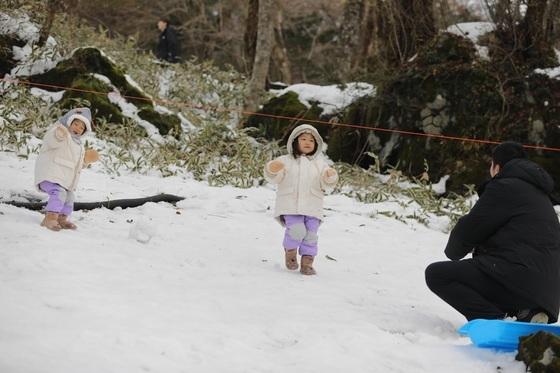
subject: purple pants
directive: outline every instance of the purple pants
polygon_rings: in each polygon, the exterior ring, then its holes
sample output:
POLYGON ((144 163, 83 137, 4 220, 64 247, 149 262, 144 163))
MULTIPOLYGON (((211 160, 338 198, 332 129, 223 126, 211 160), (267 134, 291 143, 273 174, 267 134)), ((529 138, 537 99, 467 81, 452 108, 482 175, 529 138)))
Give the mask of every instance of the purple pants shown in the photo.
POLYGON ((73 209, 74 201, 74 193, 67 190, 58 184, 47 181, 44 181, 39 184, 39 189, 43 191, 49 195, 49 199, 46 208, 46 212, 52 212, 62 214, 68 216, 72 213, 73 209))
POLYGON ((316 256, 318 249, 318 237, 317 232, 321 222, 318 218, 302 215, 282 215, 286 229, 283 242, 284 247, 286 250, 297 249, 299 248, 299 255, 305 255, 316 256))

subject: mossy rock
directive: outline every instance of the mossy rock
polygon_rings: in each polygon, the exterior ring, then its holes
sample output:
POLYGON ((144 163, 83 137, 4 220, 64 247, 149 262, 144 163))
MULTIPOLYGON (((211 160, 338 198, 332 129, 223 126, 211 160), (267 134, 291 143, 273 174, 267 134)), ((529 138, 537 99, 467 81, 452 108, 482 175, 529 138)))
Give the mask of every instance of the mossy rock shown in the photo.
MULTIPOLYGON (((457 36, 444 34, 435 38, 429 47, 421 50, 417 59, 384 85, 375 99, 358 100, 345 110, 345 123, 369 124, 386 129, 395 129, 424 134, 438 134, 470 139, 511 140, 526 144, 537 144, 560 149, 560 81, 541 74, 526 75, 502 82, 490 65, 474 60, 472 43, 457 36), (439 127, 429 126, 437 120, 439 127)), ((356 139, 348 145, 340 146, 333 158, 347 161, 356 160, 362 166, 367 167, 372 160, 365 157, 358 157, 353 153, 359 148, 379 154, 384 166, 396 166, 414 176, 421 174, 427 165, 431 180, 435 182, 445 175, 451 176, 447 183, 448 191, 464 192, 464 184, 479 184, 487 178, 492 145, 407 135, 397 135, 381 132, 369 132, 376 141, 366 141, 368 134, 345 130, 347 138, 355 134, 356 139)), ((537 151, 528 149, 529 158, 542 165, 555 180, 556 191, 560 191, 560 152, 537 151)), ((330 149, 335 150, 331 140, 330 149)))
MULTIPOLYGON (((367 145, 370 134, 370 130, 334 126, 330 132, 328 138, 328 145, 327 154, 332 160, 344 162, 352 164, 359 164, 366 168, 373 162, 373 159, 365 156, 363 150, 367 145)), ((376 118, 378 113, 378 107, 372 103, 374 99, 366 96, 359 99, 352 105, 348 107, 343 116, 342 123, 357 123, 368 127, 368 123, 372 125, 373 121, 362 122, 361 119, 366 118, 376 118)))
POLYGON ((556 335, 542 331, 524 337, 520 337, 520 341, 516 360, 523 361, 526 365, 528 370, 533 373, 555 373, 560 372, 560 338, 556 335))
POLYGON ((123 123, 125 117, 118 106, 110 102, 106 94, 114 90, 109 85, 91 75, 98 74, 107 77, 111 82, 127 100, 132 102, 139 110, 139 116, 143 119, 148 121, 157 127, 160 134, 165 135, 169 134, 172 128, 175 136, 181 135, 182 131, 179 118, 173 115, 162 114, 155 111, 152 100, 127 81, 124 70, 114 64, 96 48, 88 47, 77 49, 69 59, 62 61, 54 68, 42 74, 34 75, 28 79, 33 82, 74 88, 65 93, 59 105, 64 108, 70 108, 76 106, 76 101, 85 100, 89 102, 95 118, 101 117, 108 123, 123 123))
MULTIPOLYGON (((253 115, 249 117, 246 123, 246 127, 253 127, 258 129, 258 135, 271 140, 278 140, 287 141, 290 133, 297 126, 306 122, 306 120, 318 120, 323 110, 315 103, 309 108, 299 101, 299 97, 297 93, 289 91, 283 95, 273 98, 265 104, 259 112, 266 115, 253 115), (267 115, 285 117, 296 118, 302 118, 298 120, 288 119, 283 119, 265 116, 267 115)), ((326 128, 320 128, 325 126, 315 126, 324 137, 328 132, 326 128)))
POLYGON ((14 46, 22 47, 27 43, 13 36, 9 35, 0 35, 0 78, 11 71, 11 69, 15 67, 17 63, 13 58, 12 48, 14 46))
POLYGON ((416 58, 413 60, 412 65, 423 68, 434 65, 441 65, 449 63, 458 64, 456 63, 469 64, 474 62, 476 58, 476 50, 474 44, 469 39, 449 33, 443 32, 434 37, 431 41, 421 48, 416 58))
POLYGON ((100 117, 105 119, 107 123, 123 123, 125 118, 119 108, 108 100, 106 94, 112 91, 111 87, 99 80, 91 76, 85 75, 72 81, 72 87, 81 91, 67 90, 64 94, 62 100, 58 103, 61 108, 70 109, 76 107, 76 103, 86 99, 93 112, 94 123, 96 123, 95 119, 100 117), (87 92, 84 91, 102 92, 105 95, 87 92))
POLYGON ((138 112, 138 116, 142 119, 147 121, 156 126, 162 135, 166 135, 170 133, 170 132, 177 136, 182 132, 181 126, 181 122, 178 117, 174 115, 164 114, 158 112, 153 109, 149 108, 143 108, 138 112))
POLYGON ((42 74, 32 76, 30 80, 37 83, 70 86, 77 79, 84 75, 89 75, 94 73, 106 76, 119 91, 123 96, 136 97, 140 97, 140 100, 134 100, 134 104, 139 108, 148 107, 153 107, 151 100, 127 81, 124 70, 114 64, 96 48, 87 47, 77 49, 69 59, 61 61, 56 67, 42 74))

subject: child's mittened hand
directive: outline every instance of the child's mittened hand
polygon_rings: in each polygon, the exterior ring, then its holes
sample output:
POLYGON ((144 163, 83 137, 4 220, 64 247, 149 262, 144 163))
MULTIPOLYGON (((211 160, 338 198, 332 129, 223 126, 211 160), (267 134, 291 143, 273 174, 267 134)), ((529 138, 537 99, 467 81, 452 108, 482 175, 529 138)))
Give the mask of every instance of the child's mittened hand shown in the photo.
POLYGON ((92 149, 86 149, 85 152, 84 159, 84 163, 89 164, 98 161, 100 157, 98 152, 96 150, 92 149))
POLYGON ((67 130, 64 128, 59 126, 59 127, 56 128, 55 133, 55 137, 59 140, 63 140, 66 136, 67 130))
POLYGON ((281 161, 277 160, 273 161, 272 161, 269 166, 269 170, 273 173, 277 173, 284 169, 284 165, 281 161))

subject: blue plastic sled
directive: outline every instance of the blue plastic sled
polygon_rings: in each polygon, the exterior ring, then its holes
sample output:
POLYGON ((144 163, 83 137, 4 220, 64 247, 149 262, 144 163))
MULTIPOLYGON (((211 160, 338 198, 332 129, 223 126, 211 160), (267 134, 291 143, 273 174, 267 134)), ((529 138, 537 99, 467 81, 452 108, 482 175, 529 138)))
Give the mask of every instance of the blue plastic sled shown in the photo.
POLYGON ((548 332, 560 336, 560 325, 554 325, 531 323, 513 321, 499 320, 491 320, 477 319, 469 322, 458 330, 461 335, 468 336, 476 347, 487 348, 492 348, 504 351, 512 351, 517 350, 520 337, 529 335, 541 331, 548 332))

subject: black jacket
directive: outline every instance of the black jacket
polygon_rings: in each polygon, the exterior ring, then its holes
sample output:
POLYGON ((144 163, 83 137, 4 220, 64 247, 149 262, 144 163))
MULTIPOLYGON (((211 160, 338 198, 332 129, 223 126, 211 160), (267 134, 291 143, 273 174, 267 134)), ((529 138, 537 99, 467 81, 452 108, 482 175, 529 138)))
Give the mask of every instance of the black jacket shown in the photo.
POLYGON ((560 303, 560 223, 552 205, 550 197, 554 184, 549 174, 538 165, 526 159, 515 159, 505 164, 503 169, 491 180, 487 183, 479 199, 470 212, 461 218, 451 232, 445 253, 452 260, 459 260, 474 250, 473 261, 481 270, 502 284, 512 293, 534 301, 549 314, 550 322, 557 322, 560 303))
POLYGON ((165 30, 160 33, 159 38, 156 54, 158 58, 172 63, 178 62, 179 47, 176 33, 169 25, 165 30))

